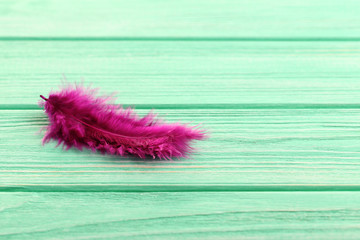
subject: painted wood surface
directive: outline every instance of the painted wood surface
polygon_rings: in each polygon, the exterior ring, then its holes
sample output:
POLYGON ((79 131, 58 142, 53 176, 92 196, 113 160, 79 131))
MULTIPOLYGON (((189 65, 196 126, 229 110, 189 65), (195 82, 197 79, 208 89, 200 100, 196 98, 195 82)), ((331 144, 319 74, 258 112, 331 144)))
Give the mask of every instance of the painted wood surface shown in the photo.
POLYGON ((92 192, 78 193, 74 192, 18 193, 6 193, 0 192, 0 239, 22 239, 26 238, 39 239, 151 239, 302 239, 357 239, 360 232, 359 226, 360 214, 359 206, 360 192, 297 192, 293 193, 273 192, 237 192, 229 193, 219 192, 213 193, 205 192, 183 193, 185 192, 167 193, 96 193, 92 192))
POLYGON ((321 1, 218 0, 214 1, 113 1, 57 0, 17 1, 0 1, 0 239, 261 239, 359 239, 360 182, 360 123, 360 41, 359 0, 321 1), (103 93, 118 91, 118 103, 134 107, 142 116, 152 108, 168 122, 185 122, 200 123, 212 133, 209 140, 196 143, 198 151, 192 158, 172 161, 144 161, 133 158, 121 158, 73 150, 65 152, 53 143, 42 146, 40 129, 48 123, 46 117, 36 104, 40 95, 56 89, 63 78, 63 73, 68 81, 85 81, 101 88, 103 93))
POLYGON ((0 37, 23 37, 48 38, 77 37, 124 38, 158 38, 163 39, 172 38, 199 39, 206 38, 245 39, 256 40, 265 38, 274 39, 297 39, 301 40, 314 39, 360 39, 360 17, 358 13, 360 2, 356 0, 320 0, 316 1, 308 0, 297 0, 293 1, 281 0, 274 1, 266 0, 199 0, 195 2, 190 0, 172 1, 160 0, 156 1, 136 0, 131 1, 103 0, 101 2, 93 0, 36 0, 3 0, 0 4, 0 20, 1 24, 0 37))
MULTIPOLYGON (((65 152, 60 148, 54 148, 56 143, 41 146, 41 135, 35 134, 47 124, 47 118, 41 110, 0 110, 2 136, 13 136, 2 139, 1 144, 0 176, 4 187, 22 187, 40 189, 38 185, 67 186, 71 185, 94 186, 100 185, 100 189, 126 190, 138 186, 142 192, 154 188, 160 190, 175 188, 188 189, 201 188, 227 190, 257 190, 261 184, 264 189, 280 185, 296 185, 302 188, 317 185, 320 190, 327 185, 346 185, 350 185, 356 188, 360 187, 359 149, 360 139, 359 124, 360 109, 272 109, 160 109, 156 111, 170 122, 189 122, 202 123, 205 128, 210 130, 211 138, 206 141, 195 143, 198 150, 193 159, 168 161, 141 161, 134 159, 121 158, 93 153, 89 151, 82 152, 75 150, 65 152), (19 152, 19 144, 23 150, 19 152)), ((143 116, 150 109, 138 109, 138 113, 143 116)))
POLYGON ((296 104, 358 104, 360 92, 360 42, 225 42, 203 41, 199 42, 117 41, 106 42, 102 41, 0 41, 0 88, 6 89, 6 94, 0 95, 0 104, 27 104, 35 105, 39 99, 39 94, 46 94, 52 89, 56 89, 61 82, 63 73, 69 81, 83 81, 93 83, 95 87, 100 87, 105 92, 118 91, 118 104, 150 104, 152 108, 164 104, 219 104, 225 108, 224 104, 296 104))

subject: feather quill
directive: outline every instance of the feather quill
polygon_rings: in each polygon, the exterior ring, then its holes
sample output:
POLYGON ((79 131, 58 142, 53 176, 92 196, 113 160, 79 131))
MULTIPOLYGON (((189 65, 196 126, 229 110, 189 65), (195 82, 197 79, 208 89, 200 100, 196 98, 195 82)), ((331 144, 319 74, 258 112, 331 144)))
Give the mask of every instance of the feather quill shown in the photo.
POLYGON ((43 141, 43 145, 51 140, 59 141, 57 146, 63 144, 63 148, 67 150, 72 147, 82 150, 84 147, 92 150, 110 154, 123 156, 130 155, 135 155, 141 158, 153 157, 151 158, 169 159, 183 157, 188 157, 194 150, 191 146, 192 140, 202 140, 207 136, 205 131, 197 126, 190 126, 178 123, 170 124, 163 123, 160 119, 155 119, 156 115, 151 112, 142 118, 138 117, 131 108, 124 109, 121 105, 109 104, 116 98, 110 97, 96 97, 97 89, 86 88, 81 85, 67 85, 59 91, 50 93, 48 98, 40 95, 43 100, 38 104, 43 107, 49 119, 49 124, 46 128, 46 132, 43 141))

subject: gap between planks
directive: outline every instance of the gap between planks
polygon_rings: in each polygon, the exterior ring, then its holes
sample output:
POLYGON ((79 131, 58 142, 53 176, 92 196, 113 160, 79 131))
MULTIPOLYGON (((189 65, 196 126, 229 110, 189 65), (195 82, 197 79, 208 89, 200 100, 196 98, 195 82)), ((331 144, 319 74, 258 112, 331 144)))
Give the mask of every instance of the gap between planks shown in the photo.
POLYGON ((360 37, 203 37, 199 36, 189 37, 147 37, 143 36, 135 37, 126 37, 106 36, 96 37, 92 36, 76 37, 78 36, 70 37, 65 37, 59 36, 55 37, 51 36, 38 36, 30 37, 8 36, 0 36, 0 41, 146 41, 175 42, 182 41, 189 42, 205 41, 234 42, 298 42, 360 42, 360 37))
POLYGON ((108 184, 104 185, 100 184, 99 185, 93 184, 89 185, 73 184, 50 184, 46 185, 32 184, 23 184, 21 185, 0 185, 0 192, 332 192, 355 191, 360 191, 360 185, 356 184, 352 185, 344 185, 340 184, 336 185, 324 185, 320 184, 308 185, 293 184, 281 185, 272 184, 266 185, 229 185, 213 184, 205 185, 197 184, 192 185, 168 184, 114 184, 112 185, 108 184))
MULTIPOLYGON (((130 107, 138 109, 194 109, 360 109, 360 104, 314 104, 292 103, 287 104, 273 103, 274 104, 268 103, 242 104, 236 104, 222 103, 224 104, 218 103, 220 104, 135 104, 131 105, 127 104, 121 105, 125 108, 130 107)), ((0 110, 38 110, 43 109, 35 104, 0 104, 0 110)))

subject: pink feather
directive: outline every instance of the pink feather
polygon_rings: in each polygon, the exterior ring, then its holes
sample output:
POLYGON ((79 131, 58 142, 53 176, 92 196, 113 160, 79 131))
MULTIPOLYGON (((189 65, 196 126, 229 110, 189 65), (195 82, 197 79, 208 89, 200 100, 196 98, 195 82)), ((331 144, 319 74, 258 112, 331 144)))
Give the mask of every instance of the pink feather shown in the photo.
POLYGON ((123 156, 130 154, 144 158, 148 157, 170 159, 174 157, 187 157, 193 150, 189 143, 193 140, 203 140, 206 136, 205 131, 199 128, 177 123, 171 124, 166 124, 156 119, 152 112, 140 119, 138 117, 131 108, 124 109, 119 105, 109 104, 108 100, 115 100, 111 97, 95 97, 97 89, 85 88, 81 86, 66 86, 60 92, 50 93, 48 99, 41 95, 39 96, 46 101, 39 104, 44 107, 50 122, 43 140, 43 145, 52 139, 58 141, 58 145, 62 144, 67 149, 74 147, 81 150, 85 147, 95 151, 123 156))

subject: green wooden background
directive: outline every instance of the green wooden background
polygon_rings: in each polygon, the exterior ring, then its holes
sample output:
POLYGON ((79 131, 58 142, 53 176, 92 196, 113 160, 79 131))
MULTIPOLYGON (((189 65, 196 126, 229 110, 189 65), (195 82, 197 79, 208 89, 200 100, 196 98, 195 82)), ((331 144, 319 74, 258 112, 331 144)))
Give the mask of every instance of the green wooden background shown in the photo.
POLYGON ((0 4, 0 239, 263 239, 359 239, 360 228, 360 0, 277 0, 181 0, 177 1, 53 0, 2 0, 0 4), (60 84, 63 73, 69 81, 86 81, 105 92, 118 91, 118 103, 135 106, 138 113, 144 116, 152 107, 168 122, 185 122, 202 123, 211 133, 211 139, 195 144, 199 150, 192 158, 175 161, 145 161, 74 151, 64 152, 53 143, 42 147, 40 129, 47 124, 47 119, 37 104, 40 94, 46 95, 60 84))

